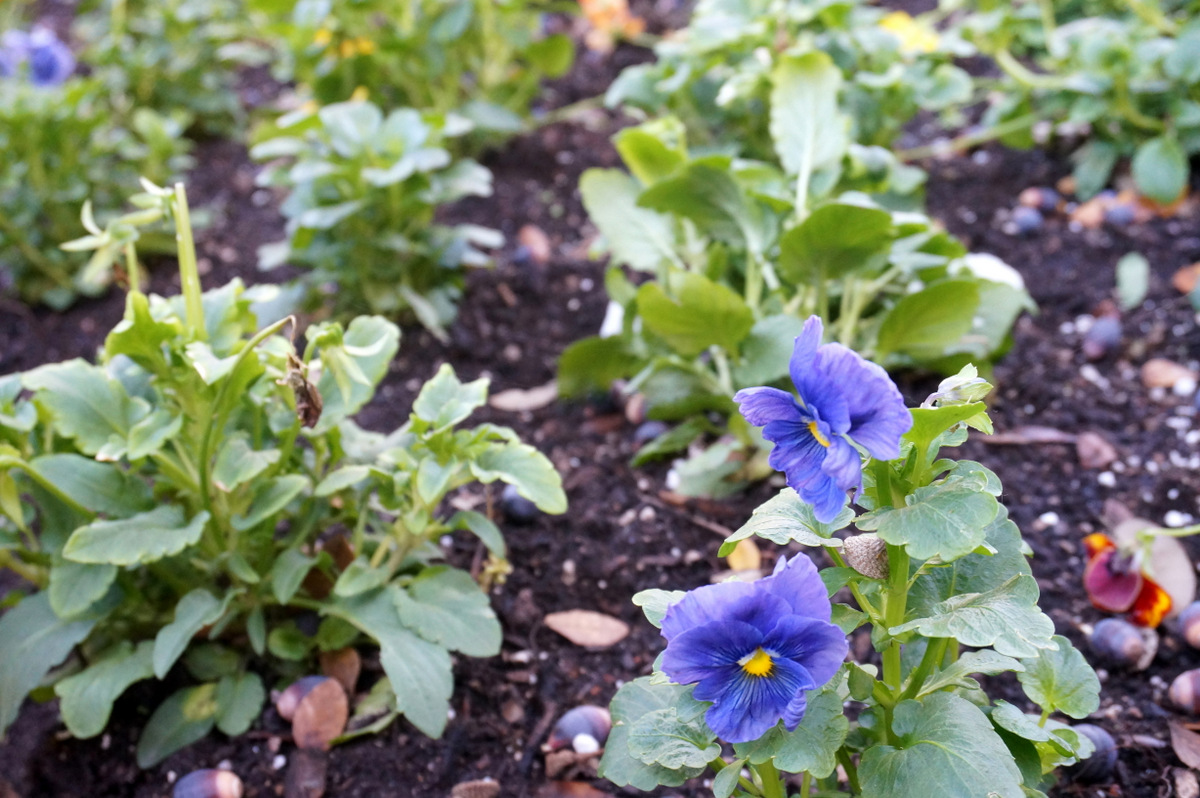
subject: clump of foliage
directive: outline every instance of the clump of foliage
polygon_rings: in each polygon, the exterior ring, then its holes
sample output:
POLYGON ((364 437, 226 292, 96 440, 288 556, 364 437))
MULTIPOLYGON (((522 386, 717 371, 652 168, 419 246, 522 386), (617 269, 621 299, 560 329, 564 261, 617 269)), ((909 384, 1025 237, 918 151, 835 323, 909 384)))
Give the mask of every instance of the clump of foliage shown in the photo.
POLYGON ((253 0, 251 5, 267 12, 276 24, 271 28, 285 40, 284 59, 279 62, 277 76, 300 84, 320 104, 340 103, 360 91, 385 108, 412 107, 444 115, 453 112, 468 119, 481 135, 472 139, 482 143, 519 131, 543 79, 562 76, 573 62, 574 46, 567 35, 543 33, 543 17, 550 11, 572 9, 569 3, 520 0, 418 0, 398 4, 382 0, 303 0, 287 7, 291 16, 281 17, 275 0, 253 0))
POLYGON ((263 60, 268 52, 265 46, 254 44, 249 38, 244 4, 236 0, 93 0, 77 20, 73 30, 85 44, 84 55, 118 109, 149 108, 166 115, 182 114, 206 133, 230 135, 242 124, 244 115, 238 99, 238 66, 263 60))
POLYGON ((80 294, 95 295, 106 289, 112 276, 106 271, 84 269, 84 258, 59 250, 57 246, 77 234, 79 204, 90 197, 101 219, 105 219, 136 186, 139 174, 163 181, 188 166, 180 119, 139 107, 120 114, 113 109, 105 85, 94 78, 71 77, 75 61, 69 50, 47 31, 7 32, 0 46, 0 293, 13 294, 25 301, 63 308, 80 294))
POLYGON ((903 401, 882 370, 833 345, 818 347, 820 324, 813 341, 807 328, 790 362, 799 395, 763 387, 738 394, 746 419, 774 439, 790 487, 760 507, 721 549, 726 554, 747 537, 822 549, 835 564, 819 572, 804 554, 781 560, 773 575, 752 584, 730 582, 683 591, 647 590, 633 598, 668 641, 653 673, 621 687, 612 703, 613 724, 600 770, 612 782, 645 790, 681 784, 712 769, 714 795, 770 798, 847 795, 869 798, 934 795, 974 798, 1044 796, 1056 768, 1089 757, 1093 748, 1089 738, 1053 716, 1084 718, 1099 707, 1099 681, 1085 660, 1037 605, 1039 590, 1026 559, 1028 548, 1000 502, 1001 484, 986 466, 945 456, 967 439, 968 427, 991 430, 982 399, 991 387, 965 371, 905 418, 903 401), (990 697, 975 676, 1015 672, 1028 702, 1023 706, 990 697), (847 636, 864 626, 882 665, 845 661, 847 636), (801 774, 799 792, 788 789, 784 774, 801 774), (864 533, 841 539, 834 534, 853 525, 864 533), (847 490, 866 512, 860 514, 847 504, 847 490), (722 742, 732 743, 732 762, 723 757, 722 742))
POLYGON ((1106 186, 1114 168, 1122 158, 1131 158, 1131 173, 1140 192, 1161 203, 1176 201, 1188 185, 1189 157, 1200 151, 1200 25, 1194 21, 1195 4, 1170 0, 1140 0, 1130 3, 946 2, 946 9, 959 12, 956 23, 968 40, 997 63, 1005 75, 993 94, 997 98, 983 120, 987 128, 1007 133, 1001 140, 1011 146, 1032 146, 1031 128, 1040 121, 1087 131, 1087 142, 1074 154, 1077 193, 1087 198, 1106 186))
POLYGON ((168 216, 178 227, 183 295, 169 299, 130 290, 124 318, 107 337, 97 365, 76 359, 0 378, 0 564, 24 578, 29 588, 8 594, 12 607, 0 619, 0 731, 10 726, 25 696, 52 686, 68 729, 81 738, 101 733, 116 699, 135 681, 170 678, 188 683, 156 707, 138 741, 138 762, 147 767, 216 727, 230 736, 244 732, 259 714, 266 692, 257 668, 289 680, 306 671, 315 652, 378 644, 385 675, 374 695, 392 718, 402 713, 424 733, 439 735, 446 721, 452 687, 451 651, 477 657, 498 653, 501 632, 486 595, 470 574, 441 563, 440 537, 460 529, 477 535, 490 552, 489 573, 505 573, 505 545, 500 531, 484 513, 442 509, 447 494, 467 484, 505 481, 548 513, 564 512, 566 498, 550 461, 505 427, 460 425, 486 400, 487 380, 462 383, 446 365, 423 387, 406 424, 386 434, 364 431, 350 417, 370 400, 399 345, 399 328, 378 316, 310 326, 302 352, 293 348, 289 317, 261 326, 273 286, 245 290, 239 280, 201 295, 183 187, 166 190, 149 185, 135 200, 142 213, 77 242, 98 251, 123 250, 132 263, 138 227, 168 216))
MULTIPOLYGON (((783 356, 808 314, 820 316, 842 343, 881 361, 887 368, 923 368, 952 373, 969 361, 991 361, 1008 349, 1013 321, 1032 303, 1017 272, 993 257, 973 254, 920 213, 888 209, 924 177, 921 172, 899 164, 885 149, 852 144, 838 104, 841 71, 821 52, 780 59, 771 77, 769 124, 778 159, 773 162, 691 152, 683 125, 669 117, 621 132, 614 140, 630 171, 593 169, 583 174, 581 192, 590 217, 604 235, 615 265, 605 279, 611 303, 609 323, 601 335, 571 345, 560 360, 559 386, 565 395, 580 395, 628 379, 627 391, 643 393, 651 418, 684 422, 640 450, 636 463, 677 452, 705 433, 722 433, 737 389, 786 377, 783 356), (651 276, 636 285, 619 266, 651 276)), ((757 435, 734 417, 728 427, 737 437, 710 449, 682 472, 685 493, 726 494, 763 473, 761 461, 740 462, 729 454, 762 445, 757 435)))
POLYGON ((399 108, 385 116, 378 106, 366 101, 353 101, 292 113, 280 119, 274 131, 251 151, 256 159, 277 159, 260 174, 260 183, 290 192, 281 207, 287 222, 288 241, 264 249, 260 263, 265 269, 286 261, 313 269, 307 281, 315 290, 328 283, 337 286, 332 298, 335 312, 343 313, 367 309, 394 317, 408 311, 438 336, 454 317, 465 267, 487 265, 488 259, 477 247, 498 247, 502 242, 499 232, 473 225, 441 226, 434 221, 438 206, 469 196, 489 196, 492 189, 492 173, 472 160, 454 158, 445 147, 467 129, 434 113, 399 108))
POLYGON ((953 34, 936 34, 931 27, 900 12, 890 14, 860 0, 836 0, 816 3, 799 0, 754 0, 732 3, 721 0, 699 0, 687 28, 655 46, 656 62, 627 68, 607 91, 608 105, 640 109, 652 115, 672 114, 683 121, 697 146, 721 148, 737 141, 739 154, 769 160, 773 144, 767 121, 777 72, 783 62, 805 53, 826 52, 845 79, 839 101, 848 118, 851 139, 865 145, 890 146, 917 110, 948 112, 972 98, 973 84, 969 75, 951 62, 965 47, 953 34))

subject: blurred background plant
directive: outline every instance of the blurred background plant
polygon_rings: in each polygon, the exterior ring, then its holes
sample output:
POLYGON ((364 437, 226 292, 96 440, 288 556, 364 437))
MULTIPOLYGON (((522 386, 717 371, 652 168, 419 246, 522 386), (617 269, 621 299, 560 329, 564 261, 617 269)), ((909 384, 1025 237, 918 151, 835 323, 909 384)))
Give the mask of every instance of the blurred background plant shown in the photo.
POLYGON ((305 278, 314 304, 331 301, 334 314, 343 314, 366 310, 395 317, 408 313, 437 335, 445 337, 445 326, 454 319, 465 267, 485 266, 489 260, 478 247, 495 248, 504 241, 498 232, 472 225, 443 226, 434 222, 438 206, 469 196, 489 196, 493 187, 491 172, 472 160, 454 158, 447 147, 470 127, 434 113, 405 108, 386 114, 370 101, 355 101, 299 110, 280 119, 251 151, 260 160, 273 159, 260 176, 260 183, 289 191, 281 209, 288 222, 288 239, 260 251, 260 266, 267 269, 287 261, 314 270, 305 278))

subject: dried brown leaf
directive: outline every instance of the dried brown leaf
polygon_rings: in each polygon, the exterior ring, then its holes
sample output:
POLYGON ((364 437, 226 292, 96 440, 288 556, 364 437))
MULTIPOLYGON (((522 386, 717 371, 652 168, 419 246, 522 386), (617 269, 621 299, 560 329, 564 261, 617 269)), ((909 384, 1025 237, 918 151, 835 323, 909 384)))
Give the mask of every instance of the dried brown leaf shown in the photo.
POLYGON ((626 623, 614 617, 594 611, 579 609, 547 614, 544 619, 545 625, 576 645, 597 648, 612 646, 629 636, 630 628, 626 623))
POLYGON ((530 411, 540 409, 548 406, 556 400, 558 396, 557 382, 553 380, 544 385, 529 389, 510 389, 499 392, 491 396, 488 401, 490 406, 501 411, 510 412, 530 411))
POLYGON ((1192 768, 1200 768, 1200 734, 1190 731, 1177 721, 1171 720, 1168 724, 1170 731, 1172 748, 1182 762, 1192 768))

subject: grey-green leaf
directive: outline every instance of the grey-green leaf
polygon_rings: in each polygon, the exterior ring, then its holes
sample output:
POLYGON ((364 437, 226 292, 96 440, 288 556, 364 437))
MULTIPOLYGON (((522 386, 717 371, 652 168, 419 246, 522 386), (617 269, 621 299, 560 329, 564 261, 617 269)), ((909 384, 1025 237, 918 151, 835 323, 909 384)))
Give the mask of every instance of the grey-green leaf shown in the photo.
POLYGON ((669 296, 658 282, 646 282, 637 292, 638 310, 646 327, 683 356, 694 356, 714 345, 735 353, 738 346, 749 333, 754 323, 754 314, 742 298, 729 288, 696 273, 686 273, 672 278, 673 296, 669 296))
POLYGON ((840 162, 847 145, 846 122, 838 107, 838 95, 842 81, 841 72, 824 52, 814 51, 798 56, 787 55, 779 58, 773 72, 769 129, 780 161, 789 174, 810 173, 840 162))
POLYGON ((657 765, 673 770, 685 768, 702 768, 719 755, 722 749, 703 722, 683 722, 673 706, 648 712, 630 725, 628 741, 629 752, 644 764, 652 766, 657 765))
POLYGON ((530 445, 513 441, 494 444, 482 452, 471 464, 471 472, 480 482, 489 483, 498 479, 515 487, 520 495, 531 501, 544 512, 551 514, 560 514, 566 511, 567 501, 560 476, 551 463, 543 454, 530 445))
POLYGON ((138 765, 143 768, 148 768, 160 762, 172 753, 203 738, 213 728, 216 711, 215 685, 210 683, 178 690, 157 707, 139 737, 136 753, 138 765))
POLYGON ((253 673, 244 673, 236 675, 223 677, 217 684, 215 699, 217 707, 216 716, 216 724, 219 730, 228 736, 238 736, 247 731, 260 713, 266 697, 266 692, 259 676, 253 673))
POLYGON ((51 605, 60 618, 68 619, 76 617, 84 613, 106 595, 116 579, 118 570, 116 566, 105 564, 85 564, 65 560, 54 565, 50 573, 49 594, 51 605))
POLYGON ((670 591, 655 589, 647 589, 635 594, 632 599, 634 604, 641 607, 648 620, 657 628, 661 628, 662 622, 669 607, 687 595, 685 591, 676 590, 670 591))
POLYGON ((153 677, 152 655, 154 642, 146 640, 135 647, 125 640, 108 651, 105 656, 82 671, 64 679, 55 685, 55 692, 60 699, 60 710, 64 722, 74 737, 84 739, 98 735, 107 724, 114 702, 132 683, 153 677))
POLYGON ((916 490, 906 498, 907 506, 899 508, 882 508, 859 518, 856 523, 859 529, 866 531, 877 530, 880 538, 889 544, 906 546, 911 557, 923 560, 938 557, 944 562, 950 562, 968 554, 985 541, 987 527, 998 514, 999 505, 995 497, 985 491, 986 481, 983 477, 961 477, 957 476, 916 490))
POLYGON ((72 534, 63 550, 63 556, 75 562, 126 566, 150 563, 177 553, 198 542, 209 519, 209 513, 203 510, 187 522, 181 508, 174 505, 165 505, 125 519, 94 522, 78 529, 72 534))
POLYGON ((877 745, 866 750, 860 763, 859 772, 863 798, 894 798, 898 796, 954 796, 958 798, 1023 798, 1019 772, 1010 753, 981 710, 965 699, 946 693, 938 693, 922 701, 903 701, 894 710, 893 731, 901 737, 900 745, 877 745))
POLYGON ((1055 647, 1042 649, 1037 656, 1021 660, 1025 671, 1018 674, 1018 678, 1029 698, 1045 710, 1058 711, 1077 719, 1085 718, 1099 708, 1100 683, 1096 674, 1083 656, 1067 638, 1055 635, 1052 639, 1055 647))
POLYGON ((655 271, 663 261, 672 262, 677 260, 674 250, 675 241, 670 218, 637 204, 641 189, 630 176, 616 169, 589 169, 582 175, 579 185, 580 194, 590 218, 604 236, 611 250, 614 264, 624 264, 641 271, 655 271))
POLYGON ((640 719, 653 712, 675 706, 685 693, 690 693, 691 689, 670 684, 655 683, 653 677, 642 677, 624 685, 619 689, 610 706, 613 723, 599 767, 599 775, 618 786, 631 786, 646 792, 658 786, 678 786, 703 772, 703 767, 687 767, 675 770, 658 765, 649 765, 637 758, 631 753, 630 740, 631 729, 640 719))
POLYGON ((311 485, 307 476, 300 474, 286 474, 255 485, 250 504, 245 514, 233 517, 230 522, 235 530, 245 531, 264 521, 269 520, 280 512, 294 499, 311 485))
POLYGON ((146 403, 131 399, 118 382, 109 378, 102 368, 91 365, 79 358, 66 362, 42 366, 26 373, 23 377, 24 387, 36 392, 35 400, 50 412, 56 432, 73 439, 84 454, 94 455, 104 448, 115 456, 123 454, 130 429, 149 413, 146 403))
POLYGON ((217 621, 223 611, 223 603, 204 588, 196 588, 181 598, 176 607, 173 621, 160 629, 156 636, 153 661, 155 675, 161 680, 182 654, 196 633, 205 626, 217 621))
POLYGON ((115 463, 103 463, 72 453, 60 453, 40 456, 31 460, 28 465, 41 476, 79 504, 91 511, 112 516, 125 517, 150 509, 153 505, 150 489, 144 481, 128 474, 115 463))
POLYGON ((794 541, 806 546, 841 547, 842 541, 832 537, 833 533, 847 526, 854 518, 854 512, 845 506, 835 519, 827 525, 816 520, 812 506, 802 500, 793 488, 785 488, 780 493, 757 508, 749 520, 724 542, 719 552, 720 556, 727 556, 739 541, 756 535, 781 545, 794 541))
POLYGON ((933 674, 922 685, 916 699, 950 687, 960 687, 968 690, 977 689, 979 685, 976 681, 970 678, 971 674, 997 675, 1009 671, 1021 672, 1024 668, 1020 661, 988 649, 969 651, 962 654, 959 659, 944 669, 933 674))
POLYGON ((474 411, 486 403, 489 380, 482 378, 469 383, 461 383, 450 364, 443 364, 433 378, 426 382, 413 405, 413 413, 437 431, 451 427, 468 418, 474 411))
POLYGON ((756 741, 735 745, 736 755, 746 757, 752 764, 759 764, 774 757, 776 767, 787 772, 808 772, 817 778, 825 778, 833 773, 837 765, 836 754, 849 732, 849 722, 844 713, 842 699, 832 682, 823 688, 807 694, 808 705, 800 725, 790 733, 779 723, 756 741))
POLYGON ((408 591, 396 590, 394 594, 401 622, 424 638, 447 649, 478 657, 494 656, 500 652, 501 628, 487 596, 467 572, 445 566, 426 569, 408 585, 408 591))

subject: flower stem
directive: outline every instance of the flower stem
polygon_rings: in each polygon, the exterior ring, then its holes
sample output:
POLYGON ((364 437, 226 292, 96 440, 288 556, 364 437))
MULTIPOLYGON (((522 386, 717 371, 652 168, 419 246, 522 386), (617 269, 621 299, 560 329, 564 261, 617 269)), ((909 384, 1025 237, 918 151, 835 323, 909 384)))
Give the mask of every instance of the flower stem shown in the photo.
POLYGON ((909 679, 909 683, 900 696, 901 700, 912 698, 917 695, 924 683, 935 667, 939 667, 944 658, 949 638, 936 638, 928 641, 925 652, 920 663, 909 679))
POLYGON ((843 747, 838 749, 837 754, 837 758, 846 774, 848 780, 851 793, 856 795, 861 792, 857 774, 857 768, 849 752, 843 747))
MULTIPOLYGON (((885 608, 886 627, 888 631, 904 623, 907 600, 907 586, 909 571, 909 556, 904 546, 888 545, 889 577, 885 608)), ((901 688, 902 672, 900 643, 893 639, 883 653, 884 682, 896 692, 901 688)))
POLYGON ((762 782, 762 792, 763 798, 786 798, 786 792, 782 778, 771 759, 754 767, 762 782))
POLYGON ((801 798, 809 798, 811 790, 811 782, 812 778, 810 772, 804 772, 802 775, 801 785, 799 794, 801 798))
POLYGON ((204 341, 207 336, 204 320, 200 281, 194 240, 185 188, 182 183, 177 183, 174 188, 173 211, 177 228, 176 235, 181 283, 181 288, 185 303, 187 325, 193 340, 204 341))
POLYGON ((896 156, 899 161, 908 162, 920 160, 944 154, 956 153, 1029 128, 1038 120, 1038 116, 1033 113, 997 124, 992 127, 976 132, 966 133, 948 141, 897 151, 896 156))

